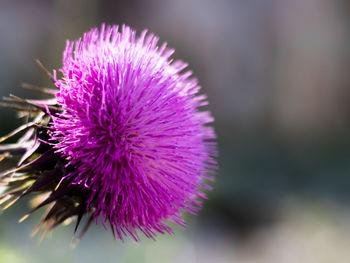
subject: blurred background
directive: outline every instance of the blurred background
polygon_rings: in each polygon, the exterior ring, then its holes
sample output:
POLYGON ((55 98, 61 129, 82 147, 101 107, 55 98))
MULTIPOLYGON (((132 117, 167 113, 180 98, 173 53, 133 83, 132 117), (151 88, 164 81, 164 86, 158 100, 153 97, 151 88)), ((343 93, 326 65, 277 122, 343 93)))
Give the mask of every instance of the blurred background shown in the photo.
MULTIPOLYGON (((52 85, 34 62, 38 57, 49 70, 60 68, 66 39, 74 40, 90 29, 104 22, 108 24, 127 24, 140 31, 147 28, 176 49, 175 57, 187 61, 208 95, 218 137, 219 169, 213 191, 198 217, 185 216, 189 223, 188 229, 175 228, 175 236, 162 236, 155 242, 147 240, 137 243, 131 241, 115 244, 112 235, 100 226, 94 226, 75 250, 70 248, 72 226, 60 227, 40 244, 29 234, 40 218, 40 212, 21 224, 16 222, 29 208, 26 202, 18 203, 0 216, 0 262, 96 262, 229 263, 349 262, 350 252, 350 90, 349 86, 350 38, 350 3, 346 0, 162 0, 131 0, 127 1, 103 0, 58 0, 54 1, 0 0, 0 97, 13 93, 20 96, 35 97, 31 92, 19 88, 21 82, 43 85, 52 85)), ((8 133, 20 123, 13 111, 2 107, 0 114, 0 134, 8 133)))

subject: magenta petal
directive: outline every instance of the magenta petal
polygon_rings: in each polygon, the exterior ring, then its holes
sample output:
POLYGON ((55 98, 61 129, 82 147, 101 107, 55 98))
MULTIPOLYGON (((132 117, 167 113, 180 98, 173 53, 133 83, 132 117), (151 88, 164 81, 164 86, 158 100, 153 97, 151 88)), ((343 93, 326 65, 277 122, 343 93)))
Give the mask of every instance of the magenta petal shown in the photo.
POLYGON ((209 112, 199 111, 198 107, 208 104, 205 96, 195 96, 200 88, 190 71, 182 71, 187 67, 186 63, 169 59, 174 50, 166 48, 166 44, 158 46, 158 37, 144 31, 137 37, 136 32, 127 26, 123 26, 120 33, 117 26, 103 26, 99 29, 93 29, 76 42, 67 42, 63 59, 62 78, 55 78, 55 83, 59 90, 56 94, 57 101, 64 111, 53 118, 53 129, 52 140, 58 142, 54 149, 69 159, 68 166, 72 168, 65 180, 90 191, 90 196, 87 203, 87 209, 93 208, 94 218, 104 218, 103 223, 107 220, 120 239, 128 234, 138 241, 137 228, 148 237, 154 238, 157 233, 172 232, 165 223, 165 219, 184 226, 180 211, 196 213, 201 207, 200 199, 207 198, 200 190, 208 187, 202 179, 211 179, 216 166, 215 158, 216 154, 215 133, 211 127, 205 125, 214 121, 209 112))

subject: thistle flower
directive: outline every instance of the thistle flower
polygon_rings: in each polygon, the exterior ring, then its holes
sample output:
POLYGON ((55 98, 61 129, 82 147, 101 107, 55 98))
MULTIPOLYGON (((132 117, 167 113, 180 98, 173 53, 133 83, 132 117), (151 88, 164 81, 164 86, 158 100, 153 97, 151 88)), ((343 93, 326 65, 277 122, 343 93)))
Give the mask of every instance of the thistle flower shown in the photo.
POLYGON ((4 155, 14 154, 14 150, 23 155, 16 168, 3 174, 0 181, 8 185, 8 189, 2 196, 2 202, 8 206, 23 196, 30 193, 47 194, 28 215, 45 205, 51 206, 36 230, 44 226, 48 230, 71 218, 77 218, 76 230, 84 215, 90 215, 81 234, 84 234, 92 221, 101 222, 104 226, 108 224, 115 236, 122 240, 129 235, 139 241, 138 230, 153 239, 159 233, 172 232, 166 222, 170 221, 185 227, 181 212, 195 213, 201 208, 201 199, 207 198, 202 189, 212 189, 204 181, 212 179, 216 164, 215 135, 212 127, 206 125, 214 120, 207 111, 200 111, 199 108, 207 104, 206 95, 197 95, 200 88, 191 71, 184 71, 188 64, 170 58, 174 51, 164 44, 157 46, 158 38, 145 30, 139 36, 129 27, 123 26, 120 33, 117 26, 103 26, 99 29, 93 29, 75 42, 68 41, 63 56, 63 66, 59 71, 63 77, 58 77, 55 70, 52 75, 48 72, 58 90, 45 89, 41 91, 55 95, 54 99, 41 101, 25 100, 12 96, 9 100, 27 105, 31 108, 15 105, 22 115, 35 116, 33 120, 5 138, 9 137, 21 131, 27 131, 17 144, 3 146, 4 155))

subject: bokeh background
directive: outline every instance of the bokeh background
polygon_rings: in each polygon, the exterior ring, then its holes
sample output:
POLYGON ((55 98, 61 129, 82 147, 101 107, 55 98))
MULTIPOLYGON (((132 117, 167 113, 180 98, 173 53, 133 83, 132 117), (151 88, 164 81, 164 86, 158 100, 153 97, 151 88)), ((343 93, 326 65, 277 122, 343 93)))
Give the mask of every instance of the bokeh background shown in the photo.
MULTIPOLYGON (((162 236, 155 242, 147 240, 137 243, 130 240, 125 243, 114 243, 112 235, 95 225, 75 249, 70 248, 72 226, 60 227, 54 231, 52 239, 47 238, 40 244, 28 234, 39 220, 40 212, 21 224, 16 222, 29 208, 27 202, 21 202, 0 215, 0 262, 96 262, 229 263, 350 262, 350 88, 349 84, 350 40, 350 3, 346 0, 131 0, 126 1, 106 0, 41 0, 0 0, 0 97, 13 93, 20 96, 35 97, 31 92, 19 88, 21 82, 43 85, 52 85, 34 62, 38 57, 50 70, 59 68, 66 39, 76 40, 84 32, 104 22, 111 24, 128 24, 139 31, 147 28, 176 49, 175 57, 189 62, 209 98, 209 108, 214 115, 220 155, 218 161, 220 166, 214 188, 198 217, 186 216, 189 223, 188 229, 175 228, 175 236, 162 236)), ((5 134, 15 128, 21 121, 16 119, 13 111, 1 107, 0 116, 0 134, 5 134)))

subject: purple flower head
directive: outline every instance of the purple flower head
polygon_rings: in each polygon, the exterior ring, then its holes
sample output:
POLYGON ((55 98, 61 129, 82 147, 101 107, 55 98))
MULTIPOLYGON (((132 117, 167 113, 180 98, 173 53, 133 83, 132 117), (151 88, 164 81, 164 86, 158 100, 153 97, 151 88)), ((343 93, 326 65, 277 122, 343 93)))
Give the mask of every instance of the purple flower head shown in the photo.
POLYGON ((180 225, 184 225, 180 210, 195 214, 201 206, 200 198, 205 198, 205 194, 200 191, 202 187, 210 189, 202 180, 211 178, 208 174, 215 163, 212 157, 215 153, 212 142, 207 141, 216 138, 213 129, 204 125, 214 120, 207 111, 199 112, 198 107, 206 105, 205 95, 196 96, 200 88, 196 79, 191 77, 191 71, 182 72, 188 65, 181 61, 173 61, 170 57, 174 52, 165 45, 157 46, 158 38, 145 30, 137 37, 136 32, 127 26, 123 26, 120 34, 117 26, 107 27, 103 25, 100 32, 96 28, 84 34, 83 38, 73 42, 68 42, 64 52, 62 72, 63 78, 55 81, 59 91, 56 96, 64 111, 59 117, 54 119, 54 139, 59 141, 55 148, 69 159, 69 165, 75 169, 67 175, 67 179, 72 179, 72 183, 92 191, 86 206, 95 208, 94 214, 96 218, 102 216, 110 222, 121 239, 125 230, 137 239, 136 228, 140 229, 146 236, 153 237, 158 232, 170 232, 169 227, 164 224, 164 220, 170 220, 180 225))
MULTIPOLYGON (((33 159, 0 177, 0 182, 10 180, 11 186, 7 192, 0 197, 0 205, 14 199, 8 206, 26 194, 49 192, 49 196, 27 215, 45 205, 52 204, 39 226, 46 225, 51 229, 68 219, 77 215, 77 228, 84 214, 92 215, 82 233, 87 229, 92 220, 101 221, 104 226, 108 223, 115 235, 122 240, 129 235, 138 240, 138 230, 153 239, 158 233, 172 232, 166 221, 185 226, 181 212, 196 213, 201 207, 201 200, 207 198, 202 189, 212 189, 204 181, 211 180, 216 168, 216 146, 213 128, 206 125, 214 120, 207 111, 200 111, 200 107, 207 105, 206 95, 197 95, 200 89, 191 71, 185 71, 187 64, 181 61, 171 59, 174 50, 167 48, 166 42, 158 47, 158 38, 144 30, 139 36, 129 27, 123 26, 120 33, 117 26, 102 26, 100 30, 96 28, 84 34, 82 38, 74 42, 68 41, 63 56, 62 77, 57 77, 56 71, 52 78, 59 91, 42 90, 55 95, 55 100, 36 101, 17 98, 17 102, 34 107, 33 112, 39 110, 34 121, 21 130, 30 129, 20 142, 34 143, 21 158, 22 162, 33 159), (19 192, 16 188, 20 182, 23 186, 19 192), (51 142, 42 146, 43 141, 51 142)), ((13 149, 12 145, 3 149, 13 149)))

